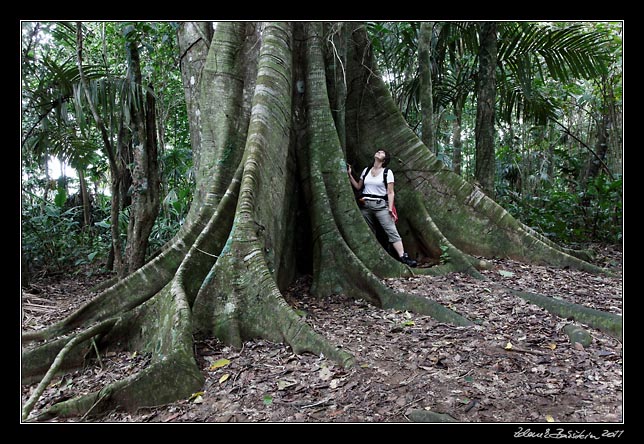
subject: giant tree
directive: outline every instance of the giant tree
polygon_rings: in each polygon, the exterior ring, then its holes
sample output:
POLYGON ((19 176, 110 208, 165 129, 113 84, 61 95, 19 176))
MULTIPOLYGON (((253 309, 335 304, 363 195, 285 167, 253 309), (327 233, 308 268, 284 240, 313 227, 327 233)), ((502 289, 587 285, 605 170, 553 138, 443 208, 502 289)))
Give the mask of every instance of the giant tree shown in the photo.
MULTIPOLYGON (((355 362, 352 355, 317 332, 287 304, 281 293, 293 279, 299 261, 308 261, 313 274, 312 293, 320 297, 340 292, 384 308, 398 308, 426 314, 460 326, 472 325, 468 319, 431 300, 431 289, 427 297, 396 292, 383 284, 382 278, 456 272, 482 277, 477 269, 486 263, 477 257, 498 256, 600 273, 605 272, 520 223, 483 193, 444 166, 406 125, 375 66, 364 26, 360 23, 249 23, 223 22, 213 31, 209 23, 183 23, 178 33, 197 175, 195 197, 187 220, 166 247, 139 270, 101 292, 94 299, 64 319, 41 330, 23 333, 22 380, 40 380, 39 388, 22 410, 26 418, 41 389, 58 370, 80 365, 87 350, 124 349, 148 353, 151 357, 147 368, 94 392, 54 405, 37 418, 100 412, 117 407, 129 409, 181 400, 202 388, 204 378, 193 353, 193 335, 214 336, 233 346, 260 337, 288 344, 297 353, 310 351, 349 367, 355 362), (379 146, 390 149, 397 180, 396 202, 401 218, 399 225, 407 247, 418 257, 436 259, 446 251, 450 261, 433 267, 410 269, 391 257, 373 236, 361 215, 348 180, 346 164, 365 165, 379 146)), ((578 318, 620 337, 622 318, 567 305, 565 317, 578 318)), ((540 304, 549 298, 523 294, 540 304)), ((549 305, 563 311, 561 302, 549 305)))

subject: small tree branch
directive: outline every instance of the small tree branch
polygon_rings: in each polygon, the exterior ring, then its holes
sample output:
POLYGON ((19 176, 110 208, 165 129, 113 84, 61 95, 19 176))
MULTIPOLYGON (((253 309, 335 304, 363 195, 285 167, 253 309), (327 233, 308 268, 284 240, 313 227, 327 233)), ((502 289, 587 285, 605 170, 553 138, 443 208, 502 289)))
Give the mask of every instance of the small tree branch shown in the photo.
POLYGON ((80 343, 91 338, 100 333, 112 327, 116 322, 116 318, 111 318, 100 323, 74 336, 60 351, 52 364, 32 395, 23 407, 22 414, 22 420, 26 419, 43 392, 58 370, 68 352, 80 343))
POLYGON ((604 161, 596 154, 594 150, 582 141, 570 131, 571 130, 555 119, 552 119, 554 123, 558 124, 563 130, 567 134, 572 137, 577 141, 593 155, 607 173, 611 179, 611 181, 615 179, 612 173, 604 161))

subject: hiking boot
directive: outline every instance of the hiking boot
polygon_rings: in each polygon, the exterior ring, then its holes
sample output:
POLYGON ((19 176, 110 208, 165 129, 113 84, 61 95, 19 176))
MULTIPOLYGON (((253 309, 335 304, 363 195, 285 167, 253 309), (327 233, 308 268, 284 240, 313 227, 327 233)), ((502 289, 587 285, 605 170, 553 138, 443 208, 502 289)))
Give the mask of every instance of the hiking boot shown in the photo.
POLYGON ((417 266, 417 262, 409 257, 407 253, 406 252, 400 257, 400 261, 409 266, 410 267, 415 267, 417 266))

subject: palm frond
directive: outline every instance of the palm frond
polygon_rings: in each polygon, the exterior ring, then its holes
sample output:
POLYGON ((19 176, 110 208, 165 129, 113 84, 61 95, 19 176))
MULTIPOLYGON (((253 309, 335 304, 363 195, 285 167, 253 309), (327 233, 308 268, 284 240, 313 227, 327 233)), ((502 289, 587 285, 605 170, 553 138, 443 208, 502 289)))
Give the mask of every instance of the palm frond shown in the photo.
POLYGON ((503 26, 499 45, 498 58, 499 64, 510 64, 516 66, 519 62, 514 60, 527 56, 537 58, 536 62, 542 62, 546 67, 550 76, 556 80, 567 81, 573 78, 593 78, 603 74, 608 60, 608 40, 606 35, 599 31, 586 29, 582 24, 574 24, 561 29, 541 24, 520 22, 522 23, 508 24, 503 26))

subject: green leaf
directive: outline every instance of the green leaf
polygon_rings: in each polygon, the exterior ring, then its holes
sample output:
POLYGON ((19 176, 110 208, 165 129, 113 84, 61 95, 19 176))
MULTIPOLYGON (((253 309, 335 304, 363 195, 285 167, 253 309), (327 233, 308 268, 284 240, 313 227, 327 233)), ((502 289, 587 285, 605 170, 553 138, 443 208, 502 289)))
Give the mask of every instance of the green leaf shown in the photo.
POLYGON ((95 222, 95 226, 97 226, 103 228, 109 229, 111 225, 107 222, 104 219, 103 221, 95 222))
POLYGON ((204 395, 204 392, 202 391, 201 391, 193 393, 189 398, 188 401, 193 401, 200 398, 204 395))
POLYGON ((208 370, 211 371, 225 366, 229 364, 230 364, 231 361, 227 359, 223 358, 214 362, 209 366, 208 370))
POLYGON ((263 403, 267 406, 268 406, 272 405, 273 401, 273 397, 270 395, 265 395, 263 398, 263 403))
POLYGON ((54 203, 61 209, 64 205, 67 199, 67 194, 64 188, 59 188, 58 192, 54 199, 54 203))

